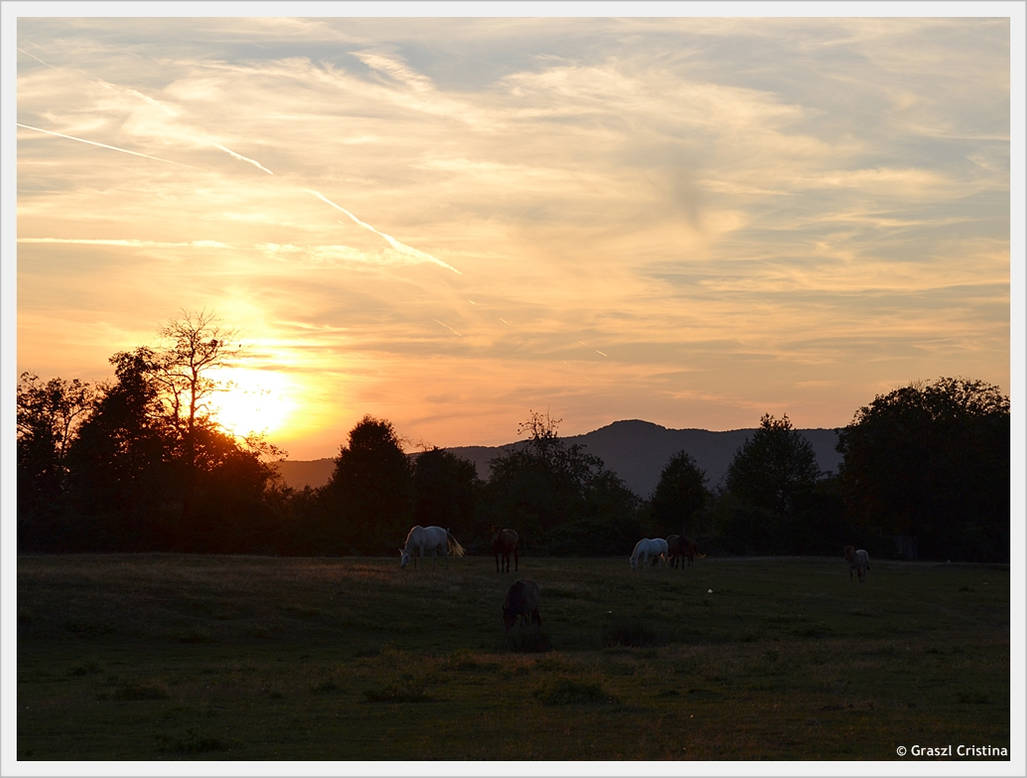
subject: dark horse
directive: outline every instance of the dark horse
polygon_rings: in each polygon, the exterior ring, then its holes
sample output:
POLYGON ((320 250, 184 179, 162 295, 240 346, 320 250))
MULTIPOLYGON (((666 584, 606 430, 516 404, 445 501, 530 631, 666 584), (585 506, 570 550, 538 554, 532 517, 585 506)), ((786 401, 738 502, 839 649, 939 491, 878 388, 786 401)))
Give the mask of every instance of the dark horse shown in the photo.
POLYGON ((518 580, 509 588, 502 607, 505 628, 508 632, 519 619, 528 625, 534 623, 541 626, 541 618, 539 612, 539 586, 532 580, 518 580))
POLYGON ((688 566, 693 566, 695 557, 703 558, 705 555, 699 552, 695 541, 681 535, 674 534, 667 537, 668 553, 672 567, 678 567, 679 561, 683 570, 685 566, 685 559, 687 559, 688 566))
POLYGON ((509 572, 511 552, 513 555, 516 572, 519 566, 518 553, 518 546, 519 536, 515 530, 507 528, 499 529, 492 526, 492 547, 495 558, 497 572, 509 572), (500 562, 502 556, 502 571, 500 562))

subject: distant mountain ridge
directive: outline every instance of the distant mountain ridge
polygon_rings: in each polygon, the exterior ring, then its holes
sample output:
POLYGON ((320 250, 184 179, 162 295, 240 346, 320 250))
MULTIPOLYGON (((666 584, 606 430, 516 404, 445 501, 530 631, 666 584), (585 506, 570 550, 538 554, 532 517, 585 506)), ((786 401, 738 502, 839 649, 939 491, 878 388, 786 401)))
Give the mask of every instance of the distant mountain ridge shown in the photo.
MULTIPOLYGON (((671 457, 681 451, 687 452, 707 474, 707 486, 712 488, 720 485, 735 455, 756 429, 713 431, 698 429, 671 429, 643 420, 626 420, 615 422, 589 433, 561 438, 566 443, 580 445, 589 453, 602 459, 606 467, 618 475, 635 494, 647 499, 656 487, 663 469, 671 457)), ((310 461, 286 461, 279 463, 279 471, 286 485, 299 489, 308 485, 315 488, 328 482, 334 467, 334 459, 327 458, 310 461)), ((837 429, 798 429, 813 447, 818 467, 822 472, 836 472, 843 457, 836 451, 837 429)), ((490 461, 524 444, 517 442, 498 446, 468 446, 447 448, 449 452, 474 463, 479 477, 485 480, 489 477, 490 461)))

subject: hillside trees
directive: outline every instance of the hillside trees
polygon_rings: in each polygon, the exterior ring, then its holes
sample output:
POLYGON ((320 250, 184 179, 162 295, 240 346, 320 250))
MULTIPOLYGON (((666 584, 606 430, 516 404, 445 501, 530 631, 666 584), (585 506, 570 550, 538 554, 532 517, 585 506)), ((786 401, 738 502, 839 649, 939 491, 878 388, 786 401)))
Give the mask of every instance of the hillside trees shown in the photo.
POLYGON ((533 548, 551 553, 603 553, 599 549, 620 548, 636 541, 638 532, 637 499, 616 475, 605 469, 601 460, 589 454, 578 444, 569 445, 557 436, 559 420, 532 411, 528 419, 519 425, 519 433, 529 435, 522 445, 492 460, 490 478, 484 492, 481 523, 515 527, 533 548))
POLYGON ((911 384, 875 398, 871 403, 857 410, 851 423, 840 432, 838 449, 844 456, 840 477, 846 500, 860 523, 869 530, 915 538, 921 554, 944 559, 1006 560, 1009 553, 1009 516, 1010 414, 1009 401, 997 387, 981 381, 958 378, 941 378, 932 383, 911 384))

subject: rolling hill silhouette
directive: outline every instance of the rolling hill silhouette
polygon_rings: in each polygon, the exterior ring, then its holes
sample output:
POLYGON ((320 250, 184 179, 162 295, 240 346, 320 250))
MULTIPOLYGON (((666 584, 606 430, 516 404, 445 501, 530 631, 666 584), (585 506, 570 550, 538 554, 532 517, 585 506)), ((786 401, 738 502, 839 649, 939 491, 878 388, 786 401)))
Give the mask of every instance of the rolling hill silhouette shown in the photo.
MULTIPOLYGON (((585 434, 561 438, 569 444, 579 444, 592 454, 602 459, 606 467, 618 475, 635 494, 647 499, 656 487, 663 469, 671 457, 680 451, 689 453, 707 475, 707 486, 711 488, 720 485, 734 456, 756 429, 713 431, 698 429, 671 429, 643 420, 619 421, 585 434)), ((310 461, 285 461, 278 464, 279 471, 286 485, 299 489, 309 485, 315 488, 328 482, 334 467, 334 459, 326 458, 310 461)), ((824 472, 837 472, 842 456, 836 451, 837 431, 833 429, 799 429, 813 447, 819 469, 824 472)), ((491 460, 524 443, 518 442, 493 447, 481 446, 451 447, 447 451, 474 463, 480 478, 488 479, 491 460)))

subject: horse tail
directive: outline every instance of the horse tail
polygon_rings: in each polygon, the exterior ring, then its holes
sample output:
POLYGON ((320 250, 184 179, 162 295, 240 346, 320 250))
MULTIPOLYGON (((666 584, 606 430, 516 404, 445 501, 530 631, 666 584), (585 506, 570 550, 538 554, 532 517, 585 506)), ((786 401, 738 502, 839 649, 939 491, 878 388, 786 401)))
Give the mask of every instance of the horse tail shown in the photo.
POLYGON ((448 529, 446 531, 448 544, 450 553, 454 556, 461 557, 465 556, 465 550, 448 529))

